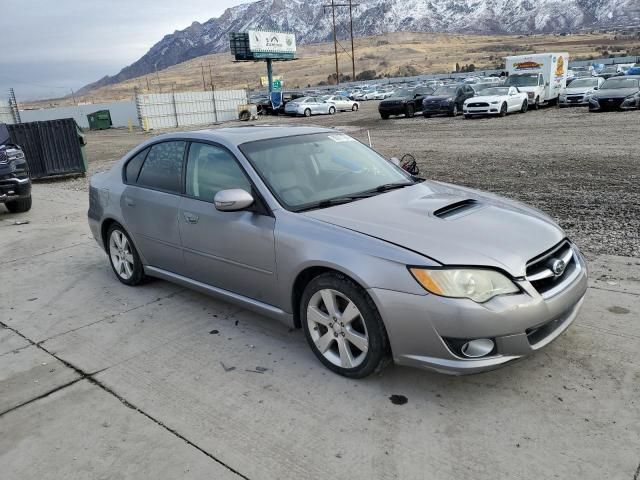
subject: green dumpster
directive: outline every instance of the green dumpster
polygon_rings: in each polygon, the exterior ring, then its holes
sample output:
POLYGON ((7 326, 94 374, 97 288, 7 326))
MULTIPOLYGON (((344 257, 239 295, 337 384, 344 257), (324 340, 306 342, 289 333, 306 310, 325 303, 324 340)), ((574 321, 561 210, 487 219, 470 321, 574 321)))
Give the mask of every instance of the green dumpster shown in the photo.
POLYGON ((107 129, 111 128, 112 124, 111 118, 109 110, 100 110, 87 115, 88 122, 91 130, 100 130, 107 129))

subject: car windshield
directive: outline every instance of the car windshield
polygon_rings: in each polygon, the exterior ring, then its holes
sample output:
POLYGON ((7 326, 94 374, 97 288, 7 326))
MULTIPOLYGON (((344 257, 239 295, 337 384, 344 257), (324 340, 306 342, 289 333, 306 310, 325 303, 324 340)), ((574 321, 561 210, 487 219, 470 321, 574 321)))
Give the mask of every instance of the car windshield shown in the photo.
POLYGON ((494 87, 490 88, 487 88, 482 91, 482 95, 485 96, 497 95, 498 96, 508 95, 509 93, 509 87, 494 87))
POLYGON ((607 89, 616 89, 637 88, 639 85, 639 80, 632 78, 612 78, 605 81, 601 88, 604 90, 607 89))
POLYGON ((412 91, 403 89, 399 89, 401 90, 397 90, 394 92, 394 96, 401 97, 413 97, 414 95, 412 91))
POLYGON ((440 87, 434 92, 434 96, 447 96, 454 95, 456 92, 458 87, 455 85, 451 85, 447 86, 444 86, 440 87))
POLYGON ((530 74, 528 75, 512 75, 507 78, 506 84, 510 86, 523 87, 538 86, 538 74, 530 74))
POLYGON ((594 87, 598 85, 598 80, 595 78, 586 78, 582 79, 575 80, 570 84, 570 88, 594 87))
POLYGON ((416 182, 410 175, 368 147, 349 136, 336 132, 294 136, 252 142, 239 146, 241 150, 278 200, 287 209, 297 211, 343 203, 379 193, 388 189, 409 185, 416 182))

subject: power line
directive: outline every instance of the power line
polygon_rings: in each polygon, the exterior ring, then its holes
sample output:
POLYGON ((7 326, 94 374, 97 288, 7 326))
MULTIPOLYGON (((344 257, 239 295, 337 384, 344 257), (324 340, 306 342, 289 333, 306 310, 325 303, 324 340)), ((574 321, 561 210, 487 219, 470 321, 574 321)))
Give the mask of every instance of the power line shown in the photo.
POLYGON ((353 27, 353 7, 356 7, 360 4, 354 4, 352 0, 348 0, 348 3, 335 3, 335 0, 331 0, 331 5, 323 5, 323 9, 331 8, 332 12, 333 33, 335 62, 336 66, 336 85, 339 81, 338 52, 337 46, 339 43, 337 40, 336 28, 335 11, 336 7, 348 7, 349 9, 350 28, 351 50, 351 54, 349 55, 345 48, 341 44, 340 47, 351 57, 352 63, 352 70, 353 80, 355 80, 355 57, 354 50, 353 27))

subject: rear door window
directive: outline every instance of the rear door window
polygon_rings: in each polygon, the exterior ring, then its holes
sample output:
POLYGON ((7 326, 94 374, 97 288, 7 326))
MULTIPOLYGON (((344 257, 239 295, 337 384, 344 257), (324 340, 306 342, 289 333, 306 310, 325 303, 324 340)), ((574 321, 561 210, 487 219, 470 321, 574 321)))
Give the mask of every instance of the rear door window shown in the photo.
POLYGON ((181 189, 182 168, 184 153, 186 142, 182 141, 169 141, 153 145, 150 149, 139 174, 137 184, 142 186, 174 193, 180 193, 181 189))
POLYGON ((148 148, 140 152, 127 162, 125 169, 125 179, 126 183, 133 184, 137 183, 138 176, 142 165, 149 150, 148 148))

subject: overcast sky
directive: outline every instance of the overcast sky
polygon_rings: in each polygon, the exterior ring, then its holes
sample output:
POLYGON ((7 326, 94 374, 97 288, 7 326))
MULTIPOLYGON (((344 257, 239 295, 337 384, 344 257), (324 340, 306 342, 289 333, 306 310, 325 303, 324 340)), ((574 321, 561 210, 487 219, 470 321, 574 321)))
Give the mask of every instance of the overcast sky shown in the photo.
POLYGON ((202 22, 221 15, 227 7, 247 2, 247 0, 16 0, 0 0, 1 29, 0 44, 0 98, 5 97, 8 88, 13 87, 19 100, 62 96, 106 75, 113 75, 142 56, 166 34, 186 28, 194 21, 202 22))

